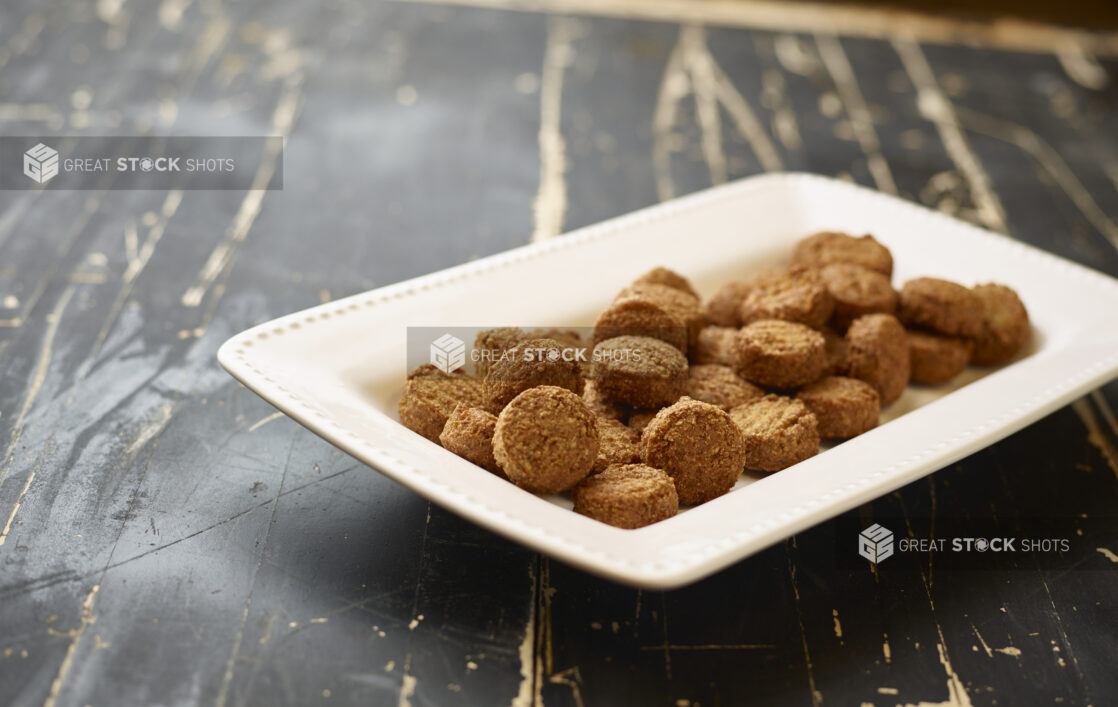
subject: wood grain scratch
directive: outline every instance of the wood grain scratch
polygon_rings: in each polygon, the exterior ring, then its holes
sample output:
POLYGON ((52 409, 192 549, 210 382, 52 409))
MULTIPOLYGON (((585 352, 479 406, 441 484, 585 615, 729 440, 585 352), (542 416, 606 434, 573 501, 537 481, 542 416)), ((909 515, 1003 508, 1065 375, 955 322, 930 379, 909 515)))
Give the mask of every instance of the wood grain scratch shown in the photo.
POLYGON ((773 48, 776 59, 785 70, 791 73, 811 78, 820 73, 820 61, 797 36, 789 34, 779 34, 774 39, 773 48))
POLYGON ((719 100, 742 136, 749 144, 764 170, 772 172, 784 170, 783 161, 764 128, 749 103, 707 51, 707 55, 711 72, 713 76, 719 100))
POLYGON ((956 114, 960 123, 968 129, 1015 145, 1031 157, 1047 172, 1083 215, 1108 241, 1114 248, 1118 250, 1118 225, 1101 208, 1058 152, 1032 130, 1021 125, 964 108, 956 108, 956 114))
POLYGON ((64 241, 64 245, 58 253, 58 257, 45 269, 29 296, 23 298, 23 308, 19 318, 25 323, 29 321, 31 314, 57 274, 66 258, 80 238, 96 213, 98 213, 105 200, 106 189, 115 179, 115 173, 111 173, 99 182, 100 191, 84 200, 81 213, 69 225, 64 241))
POLYGON ((979 643, 988 657, 993 657, 993 651, 983 637, 976 626, 972 622, 971 626, 973 632, 979 643))
MULTIPOLYGON (((1064 651, 1068 654, 1072 662, 1071 666, 1077 677, 1080 688, 1085 690, 1086 679, 1079 665, 1078 658, 1068 636, 1061 613, 1057 607, 1048 582, 1043 572, 1037 570, 1048 601, 1052 616, 1055 620, 1064 651)), ((1060 652, 1060 646, 1053 640, 1053 652, 1060 652)), ((1084 695, 1084 702, 1091 703, 1090 695, 1084 695)), ((1058 662, 1063 667, 1065 663, 1062 659, 1058 662)))
POLYGON ((100 585, 94 585, 82 603, 80 621, 80 625, 66 633, 71 640, 66 653, 53 682, 50 687, 43 707, 54 707, 56 703, 66 678, 72 666, 73 660, 79 644, 88 626, 96 622, 97 618, 92 611, 100 585))
POLYGON ((576 707, 585 707, 581 692, 581 677, 578 667, 576 666, 556 673, 549 678, 549 683, 567 685, 571 691, 571 697, 576 707))
POLYGON ((51 312, 47 317, 47 327, 28 390, 13 425, 11 435, 3 460, 3 467, 0 471, 0 489, 9 474, 15 448, 18 444, 22 434, 25 419, 36 399, 44 383, 52 359, 54 342, 63 315, 75 291, 75 285, 69 285, 62 293, 51 312))
MULTIPOLYGON (((936 609, 934 597, 928 575, 922 566, 918 566, 922 583, 929 606, 931 617, 937 633, 937 649, 940 661, 946 674, 948 696, 946 700, 941 702, 921 702, 915 705, 906 705, 906 707, 972 707, 972 702, 963 682, 953 667, 947 647, 942 627, 936 614, 936 609)), ((910 519, 904 504, 903 497, 898 493, 894 493, 900 501, 904 520, 909 535, 914 536, 910 519)))
POLYGON ((244 604, 238 630, 233 641, 231 655, 226 665, 215 703, 216 707, 224 707, 233 678, 236 660, 245 631, 248 616, 252 601, 251 593, 244 604))
POLYGON ((35 476, 35 472, 33 471, 29 474, 25 484, 18 496, 5 524, 0 532, 0 546, 3 546, 9 533, 15 517, 21 505, 22 500, 28 491, 35 476))
POLYGON ((1118 417, 1116 417, 1106 398, 1098 388, 1090 393, 1090 399, 1094 402, 1111 432, 1118 439, 1118 417))
MULTIPOLYGON (((419 602, 424 578, 423 574, 427 559, 427 547, 431 516, 431 503, 429 500, 426 504, 426 512, 423 531, 419 549, 419 559, 416 571, 415 585, 412 598, 411 617, 408 627, 409 631, 414 630, 418 625, 423 616, 418 613, 419 602)), ((408 707, 416 686, 416 678, 411 672, 411 652, 409 651, 405 657, 398 700, 399 707, 408 707)), ((408 639, 410 647, 411 639, 408 639)))
POLYGON ((537 610, 540 588, 537 566, 539 562, 538 556, 535 561, 529 564, 529 583, 532 588, 529 609, 529 616, 523 637, 518 648, 520 680, 517 693, 510 702, 510 707, 528 707, 532 705, 534 692, 533 687, 534 670, 533 665, 533 656, 536 639, 537 610))
MULTIPOLYGON (((130 278, 125 272, 124 284, 117 295, 85 360, 85 365, 92 361, 100 351, 112 328, 113 324, 119 316, 130 293, 136 276, 143 270, 143 266, 150 257, 155 245, 159 240, 159 235, 152 237, 158 227, 160 236, 165 224, 178 208, 182 198, 182 190, 172 190, 163 200, 162 217, 153 223, 142 259, 139 253, 135 255, 143 262, 130 278)), ((83 364, 70 387, 69 392, 63 405, 63 415, 74 401, 79 384, 84 380, 89 368, 83 364)), ((101 203, 101 198, 86 201, 83 219, 79 221, 80 227, 76 226, 75 234, 80 233, 101 203)), ((52 430, 47 441, 35 462, 37 468, 50 443, 55 438, 52 430)), ((125 252, 130 247, 129 228, 125 228, 125 252)), ((3 483, 4 472, 0 470, 0 487, 3 483)), ((134 235, 134 224, 131 231, 134 235)))
POLYGON ((247 432, 252 432, 256 430, 270 422, 285 416, 283 412, 277 411, 268 415, 251 425, 247 430, 247 432))
POLYGON ((1103 164, 1104 171, 1117 192, 1118 190, 1118 163, 1114 162, 1107 162, 1103 164))
POLYGON ((189 95, 201 74, 213 57, 217 56, 228 41, 232 28, 232 21, 223 14, 218 14, 207 22, 206 26, 198 33, 198 37, 187 58, 182 72, 183 80, 178 89, 178 95, 189 95))
POLYGON ((414 695, 417 684, 417 680, 415 676, 408 674, 404 674, 401 679, 401 683, 397 705, 400 707, 411 707, 411 699, 414 695))
POLYGON ((1118 450, 1110 440, 1103 432, 1097 417, 1086 398, 1082 398, 1072 403, 1071 407, 1079 417, 1087 432, 1087 441, 1099 451, 1114 474, 1118 477, 1118 450))
POLYGON ((131 458, 150 441, 164 430, 172 417, 173 405, 164 403, 156 412, 140 429, 138 433, 125 449, 124 458, 131 458))
POLYGON ((791 584, 793 591, 794 607, 799 630, 806 671, 813 707, 819 707, 823 702, 823 695, 817 688, 812 660, 802 611, 801 600, 796 577, 796 566, 790 554, 787 567, 791 584))
POLYGON ((948 696, 946 700, 937 702, 922 701, 918 703, 907 703, 904 707, 972 707, 972 702, 961 679, 953 668, 943 642, 941 632, 940 636, 941 640, 937 644, 937 649, 940 662, 947 676, 947 682, 948 696))
MULTIPOLYGON (((129 557, 114 561, 106 567, 104 571, 115 569, 184 542, 241 518, 254 511, 272 504, 274 499, 269 498, 212 524, 163 544, 129 557)), ((0 587, 0 598, 13 596, 22 591, 34 591, 67 582, 78 581, 97 575, 101 571, 95 571, 81 574, 66 572, 37 577, 27 581, 0 587)), ((348 468, 284 490, 279 496, 281 498, 353 471, 360 467, 356 465, 348 468)))
POLYGON ((126 252, 134 249, 128 256, 128 261, 122 277, 124 284, 132 284, 146 266, 165 231, 168 222, 175 213, 182 201, 183 193, 182 189, 174 189, 169 191, 163 202, 156 223, 151 226, 142 246, 136 247, 136 238, 135 225, 132 223, 132 248, 128 248, 129 235, 126 229, 126 252))
POLYGON ((912 38, 893 38, 892 43, 917 91, 917 106, 922 116, 934 124, 949 156, 966 180, 973 195, 978 215, 983 224, 994 232, 1007 234, 1006 218, 1004 208, 990 184, 990 179, 969 144, 956 116, 955 109, 941 89, 927 60, 918 44, 912 38))
MULTIPOLYGON (((208 290, 229 271, 235 261, 237 250, 247 237, 261 210, 267 187, 275 174, 282 148, 280 141, 268 141, 250 188, 246 194, 225 234, 224 240, 216 246, 199 272, 196 282, 185 291, 181 299, 182 306, 195 307, 200 305, 208 290)), ((274 135, 289 136, 301 109, 303 98, 303 76, 300 71, 289 76, 272 116, 270 132, 274 135)))
POLYGON ((539 187, 533 206, 534 228, 531 241, 536 242, 553 238, 561 233, 568 205, 567 186, 565 176, 567 167, 566 144, 561 131, 561 115, 563 84, 566 71, 573 59, 573 20, 565 17, 554 17, 549 20, 547 40, 540 82, 540 125, 538 135, 540 168, 539 187))
POLYGON ((697 119, 701 134, 701 149, 709 170, 712 185, 723 184, 727 178, 726 158, 723 151, 718 91, 712 58, 706 44, 705 30, 701 26, 690 25, 681 28, 679 42, 682 52, 684 64, 690 75, 690 84, 695 96, 697 119))
POLYGON ((891 171, 883 155, 872 117, 863 97, 853 70, 837 36, 830 34, 816 34, 815 39, 822 62, 832 79, 849 118, 856 137, 861 148, 866 155, 868 168, 879 190, 892 194, 897 194, 897 188, 891 171))
POLYGON ((652 151, 658 197, 661 201, 666 201, 674 197, 674 185, 672 181, 670 168, 671 154, 675 150, 673 129, 678 120, 678 107, 683 98, 690 93, 690 81, 684 61, 682 41, 677 41, 668 57, 660 83, 653 116, 653 142, 652 151))
POLYGON ((1056 52, 1057 59, 1069 77, 1081 86, 1093 90, 1102 90, 1108 84, 1108 76, 1107 72, 1090 53, 1081 45, 1073 43, 1056 52))
POLYGON ((548 557, 541 557, 539 561, 536 621, 534 672, 533 685, 533 707, 544 707, 542 692, 545 681, 549 679, 553 672, 553 659, 551 609, 554 590, 550 585, 550 566, 548 557))
POLYGON ((658 196, 662 202, 675 196, 670 170, 671 154, 681 148, 682 137, 672 132, 679 121, 679 103, 693 93, 696 101, 696 113, 701 135, 701 147, 713 184, 723 183, 728 175, 723 147, 719 106, 725 109, 739 133, 750 146, 765 171, 779 171, 783 169, 783 162, 767 132, 750 105, 712 56, 706 43, 705 30, 700 26, 688 25, 681 27, 679 37, 666 63, 657 98, 653 119, 653 158, 658 196))
POLYGON ((788 95, 786 83, 784 76, 780 69, 765 69, 762 75, 762 105, 772 111, 772 131, 787 150, 801 150, 803 146, 803 139, 800 133, 795 110, 788 95))
POLYGON ((287 452, 280 483, 276 496, 272 500, 272 508, 262 541, 258 560, 253 570, 248 593, 245 600, 240 621, 225 668, 214 707, 225 707, 234 674, 239 652, 246 630, 248 616, 254 596, 256 579, 264 563, 271 531, 275 524, 279 504, 289 472, 296 439, 299 434, 294 430, 287 452))

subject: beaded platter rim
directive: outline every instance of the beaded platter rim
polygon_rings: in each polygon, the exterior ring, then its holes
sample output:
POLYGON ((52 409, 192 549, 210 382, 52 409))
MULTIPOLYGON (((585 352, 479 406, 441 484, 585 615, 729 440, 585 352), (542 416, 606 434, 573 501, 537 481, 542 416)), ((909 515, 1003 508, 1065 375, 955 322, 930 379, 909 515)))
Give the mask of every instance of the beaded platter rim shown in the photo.
MULTIPOLYGON (((328 303, 257 325, 228 339, 218 351, 219 362, 233 377, 303 425, 366 464, 427 496, 408 481, 420 482, 425 490, 437 490, 450 509, 524 544, 620 582, 651 588, 671 588, 693 582, 826 519, 810 517, 826 505, 829 519, 864 501, 866 489, 886 476, 900 481, 871 495, 872 499, 943 467, 935 463, 952 450, 965 449, 970 453, 999 440, 1118 373, 1118 341, 1113 352, 972 428, 818 494, 797 505, 733 533, 708 542, 683 557, 662 557, 653 548, 630 554, 609 549, 619 532, 631 539, 657 526, 625 531, 596 523, 590 539, 552 530, 531 521, 531 513, 511 513, 443 482, 429 471, 388 453, 374 440, 338 423, 327 413, 284 386, 281 375, 260 364, 253 351, 273 337, 312 335, 315 327, 369 307, 377 307, 546 256, 557 251, 578 248, 654 221, 673 219, 755 191, 813 184, 848 192, 843 197, 907 208, 909 215, 934 222, 934 228, 964 232, 968 238, 988 239, 1046 268, 1053 269, 1118 300, 1118 281, 1094 270, 894 196, 819 175, 800 173, 783 173, 749 177, 589 226, 552 240, 521 247, 466 264, 328 303), (767 540, 752 549, 745 547, 761 537, 767 540), (984 436, 988 439, 975 448, 974 443, 984 436)), ((415 435, 418 444, 435 444, 415 435)))

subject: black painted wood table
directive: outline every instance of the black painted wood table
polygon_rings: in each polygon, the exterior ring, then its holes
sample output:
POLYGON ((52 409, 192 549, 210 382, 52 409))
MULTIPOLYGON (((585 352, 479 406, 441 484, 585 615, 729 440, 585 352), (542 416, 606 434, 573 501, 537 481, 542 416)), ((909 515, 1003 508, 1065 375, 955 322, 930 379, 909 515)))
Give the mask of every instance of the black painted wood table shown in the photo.
POLYGON ((4 705, 386 704, 539 705, 1114 704, 1118 697, 1117 386, 1110 385, 955 465, 679 591, 644 592, 598 580, 473 526, 350 459, 275 411, 220 370, 214 352, 231 334, 278 315, 490 254, 734 178, 765 171, 802 170, 837 176, 917 201, 1118 276, 1118 41, 1111 35, 1019 23, 987 25, 865 10, 720 2, 563 2, 455 4, 169 0, 157 3, 10 0, 0 10, 0 129, 3 135, 286 135, 282 191, 11 190, 0 193, 0 701, 4 705), (929 554, 892 573, 839 559, 846 526, 883 515, 943 526, 981 516, 1012 529, 1019 518, 1069 532, 1072 517, 1087 551, 1067 567, 994 561, 980 568, 945 565, 929 554))

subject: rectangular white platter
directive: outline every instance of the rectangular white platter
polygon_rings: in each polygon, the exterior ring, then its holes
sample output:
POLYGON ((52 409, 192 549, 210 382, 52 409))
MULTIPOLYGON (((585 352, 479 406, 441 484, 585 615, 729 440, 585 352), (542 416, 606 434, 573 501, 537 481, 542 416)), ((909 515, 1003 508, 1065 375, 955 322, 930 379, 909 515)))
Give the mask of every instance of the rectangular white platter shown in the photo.
POLYGON ((1118 374, 1118 280, 895 197, 815 175, 777 174, 753 177, 681 198, 539 243, 282 317, 233 336, 218 352, 220 363, 238 380, 299 423, 361 461, 443 507, 508 538, 604 578, 644 588, 673 588, 701 579, 790 536, 924 476, 1013 433, 1118 374), (729 494, 646 528, 622 531, 571 512, 568 502, 533 495, 482 470, 400 425, 395 411, 406 372, 406 340, 408 327, 585 326, 634 276, 661 264, 687 275, 706 298, 721 283, 786 259, 796 239, 821 229, 873 234, 893 251, 895 285, 924 274, 971 284, 994 281, 1016 288, 1028 308, 1034 328, 1033 343, 1014 363, 990 371, 969 370, 947 387, 910 389, 884 413, 880 427, 783 471, 759 479, 746 478, 729 494))

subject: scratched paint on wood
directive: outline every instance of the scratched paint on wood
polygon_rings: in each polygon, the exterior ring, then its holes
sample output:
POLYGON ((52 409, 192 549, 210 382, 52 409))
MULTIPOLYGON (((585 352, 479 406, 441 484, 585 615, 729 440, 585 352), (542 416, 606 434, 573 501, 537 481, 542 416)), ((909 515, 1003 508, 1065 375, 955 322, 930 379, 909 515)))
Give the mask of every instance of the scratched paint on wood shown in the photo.
MULTIPOLYGON (((0 473, 0 686, 13 704, 631 704, 1009 704, 1040 700, 1072 705, 1104 704, 1118 693, 1114 670, 1115 533, 1089 539, 1093 571, 1054 575, 1033 567, 963 573, 928 561, 900 575, 842 569, 835 561, 836 523, 825 523, 693 586, 663 594, 618 587, 535 555, 434 507, 292 424, 219 371, 213 355, 226 336, 273 316, 499 251, 734 178, 783 168, 815 171, 898 193, 1115 275, 1118 261, 1114 36, 1034 26, 998 30, 919 17, 909 37, 889 36, 887 16, 864 9, 784 12, 770 3, 535 3, 544 10, 582 8, 581 17, 495 10, 504 0, 273 8, 171 0, 155 5, 105 1, 80 12, 20 0, 0 26, 0 123, 7 134, 202 133, 231 125, 244 134, 286 134, 283 192, 6 192, 0 199, 0 433, 5 452, 0 473)), ((1117 388, 1111 384, 1003 442, 850 514, 919 517, 1114 515, 1117 388)), ((271 155, 256 178, 265 184, 280 157, 271 155)))

